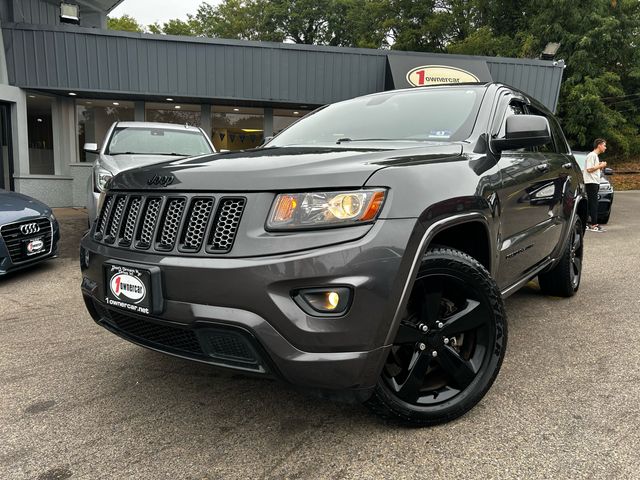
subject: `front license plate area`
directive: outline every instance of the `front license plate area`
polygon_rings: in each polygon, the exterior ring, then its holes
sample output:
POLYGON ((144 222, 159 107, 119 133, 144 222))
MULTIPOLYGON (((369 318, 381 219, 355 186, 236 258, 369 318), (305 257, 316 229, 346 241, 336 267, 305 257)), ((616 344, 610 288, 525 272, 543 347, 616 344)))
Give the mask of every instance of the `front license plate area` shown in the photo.
POLYGON ((22 245, 23 251, 26 256, 33 256, 45 252, 45 245, 43 237, 38 237, 25 240, 22 241, 22 245))
POLYGON ((108 306, 115 307, 139 314, 147 315, 161 311, 162 307, 162 299, 155 298, 161 294, 160 281, 160 273, 158 267, 145 268, 138 265, 107 262, 104 267, 105 281, 105 301, 108 306))

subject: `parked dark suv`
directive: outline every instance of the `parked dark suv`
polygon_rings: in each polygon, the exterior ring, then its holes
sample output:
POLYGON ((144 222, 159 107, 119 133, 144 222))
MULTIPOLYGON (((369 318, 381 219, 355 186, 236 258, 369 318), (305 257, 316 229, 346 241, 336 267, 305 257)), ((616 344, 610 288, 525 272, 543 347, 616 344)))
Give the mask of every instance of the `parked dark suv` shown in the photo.
POLYGON ((248 372, 272 375, 311 389, 346 392, 364 402, 380 415, 423 426, 451 420, 471 409, 491 387, 505 354, 508 328, 502 299, 537 276, 543 293, 560 296, 573 296, 580 283, 586 208, 581 173, 571 154, 557 120, 538 102, 503 84, 475 84, 390 91, 348 100, 321 108, 288 128, 262 148, 202 158, 178 160, 122 172, 108 184, 97 223, 81 243, 82 292, 89 312, 98 324, 134 343, 176 356, 248 372))

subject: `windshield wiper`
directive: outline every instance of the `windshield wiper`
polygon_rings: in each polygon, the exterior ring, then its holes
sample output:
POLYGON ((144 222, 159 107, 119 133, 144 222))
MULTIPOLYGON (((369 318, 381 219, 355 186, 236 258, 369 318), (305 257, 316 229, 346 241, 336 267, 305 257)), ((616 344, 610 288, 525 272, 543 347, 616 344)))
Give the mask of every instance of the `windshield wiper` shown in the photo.
POLYGON ((368 142, 366 141, 375 142, 380 141, 384 142, 405 141, 418 141, 420 140, 411 139, 389 138, 368 138, 354 139, 346 137, 340 138, 336 141, 336 144, 340 144, 344 142, 368 142))
POLYGON ((162 153, 156 152, 150 153, 146 152, 118 152, 116 153, 110 153, 108 154, 113 156, 118 155, 138 155, 161 156, 182 156, 184 157, 189 156, 193 156, 193 154, 181 153, 172 152, 170 153, 162 153))

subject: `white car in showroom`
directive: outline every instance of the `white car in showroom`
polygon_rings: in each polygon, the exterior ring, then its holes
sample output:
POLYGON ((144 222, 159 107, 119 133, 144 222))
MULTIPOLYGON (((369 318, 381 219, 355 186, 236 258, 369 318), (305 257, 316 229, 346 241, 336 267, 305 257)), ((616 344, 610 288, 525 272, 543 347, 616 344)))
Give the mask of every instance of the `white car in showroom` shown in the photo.
POLYGON ((199 127, 165 123, 139 122, 115 122, 110 128, 101 147, 94 143, 84 143, 85 152, 97 154, 98 157, 94 164, 92 174, 88 182, 88 189, 87 207, 90 226, 96 218, 98 200, 108 180, 121 171, 136 167, 164 161, 215 153, 216 151, 211 141, 204 131, 199 127))

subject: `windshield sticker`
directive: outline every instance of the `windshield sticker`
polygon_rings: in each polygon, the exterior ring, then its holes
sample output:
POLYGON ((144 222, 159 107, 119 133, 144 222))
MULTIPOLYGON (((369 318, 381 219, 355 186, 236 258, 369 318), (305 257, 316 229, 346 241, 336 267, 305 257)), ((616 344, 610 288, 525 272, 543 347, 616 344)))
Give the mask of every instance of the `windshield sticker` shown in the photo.
POLYGON ((448 139, 452 136, 452 132, 448 130, 431 130, 428 136, 428 138, 437 138, 448 139))

